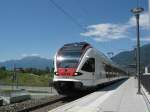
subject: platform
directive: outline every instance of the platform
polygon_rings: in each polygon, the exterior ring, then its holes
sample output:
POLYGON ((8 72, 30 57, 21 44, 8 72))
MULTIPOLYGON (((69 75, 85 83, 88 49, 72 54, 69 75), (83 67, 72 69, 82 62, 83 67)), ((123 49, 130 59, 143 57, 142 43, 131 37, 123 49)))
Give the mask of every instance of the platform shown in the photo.
POLYGON ((133 78, 131 78, 127 80, 126 81, 117 83, 100 90, 90 94, 91 95, 88 95, 79 99, 64 105, 50 111, 48 112, 149 112, 145 101, 143 95, 138 95, 137 92, 137 80, 133 78))

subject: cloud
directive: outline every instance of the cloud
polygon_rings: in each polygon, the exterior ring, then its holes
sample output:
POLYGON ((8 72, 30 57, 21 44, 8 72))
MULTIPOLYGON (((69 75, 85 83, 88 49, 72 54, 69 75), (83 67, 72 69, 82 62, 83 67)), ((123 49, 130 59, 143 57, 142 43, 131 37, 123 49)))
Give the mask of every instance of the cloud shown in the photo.
MULTIPOLYGON (((93 25, 91 25, 86 28, 87 30, 87 31, 80 34, 83 36, 92 38, 96 41, 103 42, 114 40, 125 38, 128 38, 130 33, 129 32, 130 29, 136 26, 136 21, 134 16, 132 16, 127 22, 120 24, 108 23, 104 23, 93 25)), ((143 30, 148 30, 150 26, 149 25, 149 18, 148 13, 143 13, 142 15, 141 13, 140 20, 140 26, 141 26, 143 30)))
MULTIPOLYGON (((145 30, 149 30, 150 26, 149 19, 149 14, 148 13, 144 13, 140 15, 140 27, 145 30)), ((129 19, 128 24, 132 27, 136 26, 136 20, 134 16, 133 16, 129 19)))
POLYGON ((21 55, 22 57, 35 56, 39 56, 41 55, 36 53, 30 54, 25 54, 25 53, 21 55))
POLYGON ((105 41, 114 40, 122 38, 126 38, 128 26, 127 25, 115 24, 107 23, 103 23, 105 24, 100 24, 88 26, 87 29, 89 31, 80 34, 83 36, 89 37, 93 37, 95 39, 93 40, 100 41, 105 41))

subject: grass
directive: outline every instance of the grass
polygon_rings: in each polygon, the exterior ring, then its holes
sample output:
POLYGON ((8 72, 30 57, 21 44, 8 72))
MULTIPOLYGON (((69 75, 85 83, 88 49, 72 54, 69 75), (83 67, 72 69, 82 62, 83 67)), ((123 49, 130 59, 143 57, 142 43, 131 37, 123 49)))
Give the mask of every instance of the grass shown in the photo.
MULTIPOLYGON (((45 86, 49 86, 49 82, 53 80, 52 79, 51 74, 44 74, 39 76, 39 75, 32 74, 30 73, 18 73, 17 76, 19 85, 24 86, 42 86, 40 87, 45 86)), ((0 83, 2 84, 11 85, 13 83, 12 78, 13 74, 11 72, 7 71, 6 70, 4 74, 4 72, 0 72, 0 83)), ((15 80, 14 84, 16 82, 15 80)))

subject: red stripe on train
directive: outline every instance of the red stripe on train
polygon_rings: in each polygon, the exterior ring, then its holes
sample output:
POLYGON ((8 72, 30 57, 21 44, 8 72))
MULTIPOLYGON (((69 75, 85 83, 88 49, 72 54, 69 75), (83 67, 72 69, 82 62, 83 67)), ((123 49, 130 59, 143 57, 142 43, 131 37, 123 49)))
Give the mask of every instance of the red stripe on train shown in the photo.
POLYGON ((58 68, 58 71, 57 72, 59 76, 74 76, 75 71, 76 73, 76 68, 58 68))

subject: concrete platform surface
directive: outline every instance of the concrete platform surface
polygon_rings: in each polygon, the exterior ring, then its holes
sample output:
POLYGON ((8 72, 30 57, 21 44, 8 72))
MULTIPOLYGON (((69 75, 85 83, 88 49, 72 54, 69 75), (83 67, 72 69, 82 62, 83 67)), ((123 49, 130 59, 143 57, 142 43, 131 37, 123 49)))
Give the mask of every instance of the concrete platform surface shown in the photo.
POLYGON ((120 82, 107 87, 101 90, 97 91, 79 99, 64 105, 50 111, 48 112, 149 112, 146 104, 142 95, 138 95, 137 92, 137 80, 133 78, 131 78, 124 82, 120 82))

